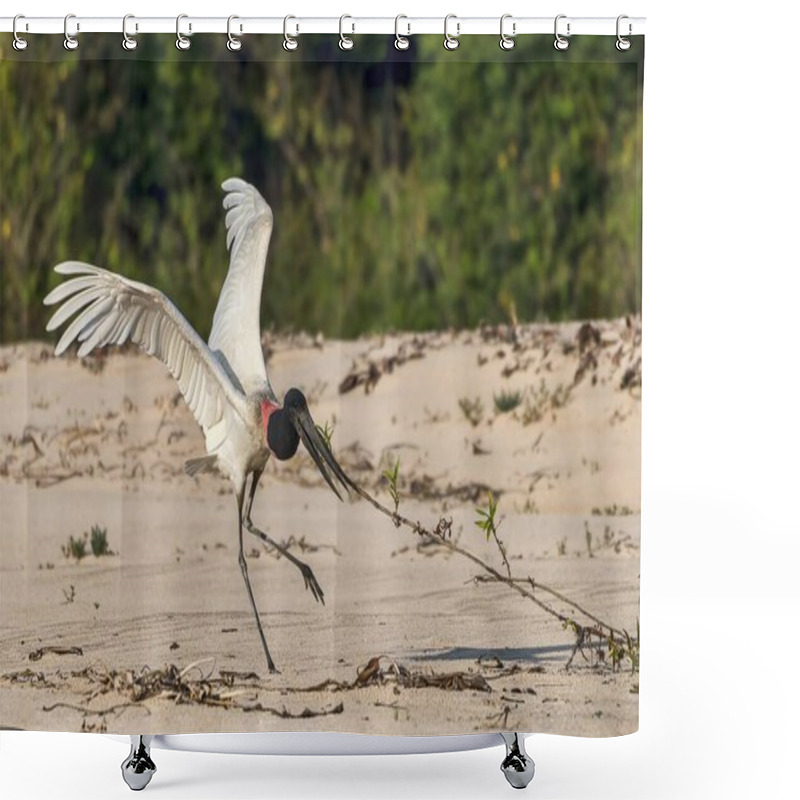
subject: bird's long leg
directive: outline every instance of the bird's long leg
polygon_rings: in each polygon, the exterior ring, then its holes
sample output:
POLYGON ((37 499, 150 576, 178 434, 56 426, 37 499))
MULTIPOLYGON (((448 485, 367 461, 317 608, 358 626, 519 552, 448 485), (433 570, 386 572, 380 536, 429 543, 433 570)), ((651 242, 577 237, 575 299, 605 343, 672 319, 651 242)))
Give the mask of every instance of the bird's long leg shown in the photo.
POLYGON ((263 467, 262 469, 253 470, 248 500, 245 512, 244 520, 247 524, 251 519, 251 513, 254 501, 255 492, 260 478, 263 473, 263 467))
POLYGON ((245 583, 248 595, 257 624, 261 640, 266 657, 269 671, 271 673, 278 672, 271 658, 251 587, 248 572, 246 560, 243 548, 243 535, 242 516, 244 492, 244 485, 242 488, 237 490, 238 518, 239 546, 239 563, 245 583))
POLYGON ((300 570, 304 580, 306 588, 310 589, 314 598, 324 604, 324 593, 314 575, 310 567, 305 563, 296 558, 293 554, 256 527, 250 520, 245 520, 245 525, 250 533, 256 536, 264 542, 277 550, 300 570))
POLYGON ((324 604, 324 594, 313 572, 309 566, 295 557, 287 548, 278 543, 254 525, 251 519, 251 512, 257 485, 263 470, 254 471, 244 518, 244 524, 249 532, 274 548, 298 568, 304 580, 305 587, 311 591, 314 598, 324 604))

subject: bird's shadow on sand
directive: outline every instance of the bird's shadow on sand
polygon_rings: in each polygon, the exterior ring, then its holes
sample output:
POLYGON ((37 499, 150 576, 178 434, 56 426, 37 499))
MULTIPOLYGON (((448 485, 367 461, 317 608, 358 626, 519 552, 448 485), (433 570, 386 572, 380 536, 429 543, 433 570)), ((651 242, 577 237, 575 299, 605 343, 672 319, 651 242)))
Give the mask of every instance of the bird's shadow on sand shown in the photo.
POLYGON ((455 647, 443 650, 436 650, 428 649, 411 654, 415 661, 448 661, 471 660, 497 658, 504 662, 508 661, 527 662, 534 664, 546 663, 563 660, 563 654, 572 652, 574 646, 570 644, 553 645, 527 648, 455 647))

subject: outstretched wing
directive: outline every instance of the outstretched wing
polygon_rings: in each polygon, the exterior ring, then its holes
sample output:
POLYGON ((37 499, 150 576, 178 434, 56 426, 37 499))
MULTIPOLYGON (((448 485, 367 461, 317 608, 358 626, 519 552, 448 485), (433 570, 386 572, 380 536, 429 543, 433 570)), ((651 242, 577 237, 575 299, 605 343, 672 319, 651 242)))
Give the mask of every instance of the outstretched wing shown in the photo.
POLYGON ((176 380, 191 411, 205 433, 208 449, 213 450, 226 439, 225 413, 231 409, 246 420, 246 400, 229 378, 206 344, 171 301, 161 292, 145 284, 133 281, 98 267, 80 262, 70 261, 58 264, 54 270, 60 274, 77 276, 59 285, 44 298, 45 305, 61 304, 47 324, 47 331, 54 330, 75 315, 58 342, 55 352, 58 356, 75 340, 81 342, 77 355, 84 356, 96 348, 111 344, 133 343, 163 362, 176 380))
POLYGON ((247 394, 261 388, 268 382, 261 345, 260 316, 260 303, 267 252, 273 227, 272 211, 261 195, 253 186, 238 178, 228 178, 221 186, 227 192, 222 203, 226 210, 227 244, 231 254, 229 269, 216 308, 209 340, 210 349, 247 394))

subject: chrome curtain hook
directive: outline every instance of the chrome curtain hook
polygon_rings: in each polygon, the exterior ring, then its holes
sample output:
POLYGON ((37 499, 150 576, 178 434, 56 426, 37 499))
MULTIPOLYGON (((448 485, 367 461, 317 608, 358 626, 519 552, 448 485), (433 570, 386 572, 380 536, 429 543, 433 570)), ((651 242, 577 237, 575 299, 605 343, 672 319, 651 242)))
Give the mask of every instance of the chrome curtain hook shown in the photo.
MULTIPOLYGON (((554 46, 556 50, 563 51, 569 47, 569 39, 560 35, 558 29, 559 20, 568 18, 565 14, 560 14, 555 17, 554 30, 555 37, 554 46)), ((567 22, 567 37, 571 36, 570 24, 571 23, 567 22)))
POLYGON ((456 21, 456 35, 452 36, 448 31, 448 24, 450 19, 457 19, 457 14, 449 14, 445 17, 444 26, 444 40, 443 45, 447 50, 452 51, 458 48, 460 43, 458 37, 460 34, 460 23, 456 21))
MULTIPOLYGON (((123 18, 122 27, 122 33, 123 37, 121 45, 127 52, 136 49, 138 43, 136 39, 127 33, 127 23, 129 19, 135 19, 134 15, 130 14, 126 14, 123 18)), ((138 32, 138 24, 134 27, 138 32)))
MULTIPOLYGON (((626 38, 621 35, 621 20, 630 18, 626 15, 620 15, 617 19, 616 30, 617 40, 615 45, 618 50, 622 52, 629 50, 632 44, 630 39, 626 38)), ((630 36, 632 32, 632 26, 630 22, 628 24, 628 35, 630 36)))
MULTIPOLYGON (((24 15, 19 14, 13 17, 12 33, 13 31, 13 46, 15 50, 22 51, 26 49, 28 45, 28 41, 18 35, 17 28, 18 20, 25 19, 24 15)), ((26 31, 27 29, 27 22, 26 24, 26 31)))
MULTIPOLYGON (((289 20, 294 20, 297 18, 292 15, 287 15, 284 19, 284 27, 283 25, 284 39, 283 46, 285 50, 290 51, 296 50, 298 46, 298 39, 291 37, 288 33, 288 24, 289 20)), ((296 25, 296 33, 299 34, 299 25, 296 25)))
MULTIPOLYGON (((70 35, 68 28, 69 20, 76 18, 76 14, 67 14, 64 19, 64 41, 63 45, 65 49, 72 51, 76 49, 79 45, 77 38, 70 35)), ((76 22, 76 32, 79 32, 79 24, 76 22)))
MULTIPOLYGON (((242 46, 242 41, 233 35, 231 29, 232 21, 240 18, 235 15, 228 16, 227 29, 227 37, 228 35, 227 47, 232 53, 240 50, 242 46)), ((242 29, 240 24, 240 34, 242 29)))
MULTIPOLYGON (((409 19, 406 15, 402 14, 395 17, 395 40, 394 45, 397 50, 402 51, 408 50, 410 46, 410 39, 399 34, 399 21, 402 19, 409 19)), ((407 36, 410 35, 410 23, 407 23, 407 36)))
POLYGON ((507 51, 513 49, 515 46, 515 41, 514 37, 516 36, 516 23, 512 21, 512 31, 511 35, 507 35, 504 31, 504 24, 506 19, 512 19, 512 14, 505 14, 501 17, 500 24, 500 40, 499 44, 500 48, 507 51))
MULTIPOLYGON (((176 48, 182 51, 188 50, 191 45, 191 40, 182 34, 180 28, 181 20, 188 18, 188 14, 179 14, 176 19, 176 48)), ((191 23, 188 28, 191 32, 191 23)))
MULTIPOLYGON (((339 24, 339 37, 340 35, 339 46, 341 50, 351 50, 354 46, 354 41, 350 38, 344 35, 343 30, 343 24, 345 19, 353 19, 349 14, 345 14, 340 17, 339 24)), ((351 23, 352 32, 356 31, 354 23, 351 23)))

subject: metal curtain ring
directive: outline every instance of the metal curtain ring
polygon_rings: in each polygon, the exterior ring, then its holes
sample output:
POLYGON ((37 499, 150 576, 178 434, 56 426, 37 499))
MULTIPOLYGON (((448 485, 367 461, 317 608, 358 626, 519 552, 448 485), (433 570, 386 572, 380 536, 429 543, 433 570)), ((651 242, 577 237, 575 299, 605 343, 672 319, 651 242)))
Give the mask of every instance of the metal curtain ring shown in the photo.
MULTIPOLYGON (((631 46, 631 42, 630 39, 622 37, 620 31, 620 24, 623 19, 629 19, 628 15, 620 15, 617 19, 616 30, 617 40, 615 45, 618 50, 623 52, 629 50, 631 46)), ((628 35, 631 35, 632 31, 632 26, 629 22, 628 27, 628 35)))
MULTIPOLYGON (((402 51, 409 49, 410 45, 410 39, 399 34, 399 23, 400 19, 407 19, 409 18, 405 15, 400 14, 395 19, 395 40, 394 45, 397 50, 402 51)), ((410 35, 410 23, 407 23, 407 36, 410 35)))
MULTIPOLYGON (((233 20, 239 19, 239 17, 235 15, 228 16, 227 29, 227 37, 228 35, 227 47, 232 53, 240 50, 242 46, 241 40, 233 35, 231 31, 231 24, 233 20)), ((240 24, 240 34, 242 29, 240 24)))
MULTIPOLYGON (((558 30, 558 26, 559 20, 568 18, 565 14, 560 14, 555 17, 554 30, 555 37, 554 46, 556 50, 563 51, 569 47, 569 39, 561 36, 558 30)), ((570 23, 567 21, 567 37, 571 36, 570 23)))
MULTIPOLYGON (((180 24, 182 19, 188 18, 188 14, 179 14, 176 19, 176 48, 182 51, 188 50, 191 45, 190 39, 183 35, 180 30, 180 24)), ((191 32, 191 23, 189 29, 191 32)))
POLYGON ((500 39, 499 44, 500 48, 507 51, 513 49, 515 46, 515 41, 513 37, 516 36, 516 23, 512 21, 512 32, 510 36, 504 33, 504 24, 506 19, 512 18, 512 14, 505 14, 501 17, 500 24, 500 39))
MULTIPOLYGON (((126 14, 123 18, 122 27, 122 33, 123 37, 121 45, 127 52, 136 49, 138 43, 136 39, 127 33, 127 21, 130 19, 135 19, 134 15, 130 14, 126 14)), ((138 25, 136 25, 136 30, 138 30, 138 25)))
MULTIPOLYGON (((64 42, 63 44, 64 48, 71 51, 76 49, 79 45, 78 39, 69 34, 68 27, 69 20, 75 18, 76 14, 66 14, 64 21, 64 42)), ((79 31, 79 24, 76 24, 76 32, 79 31)))
MULTIPOLYGON (((28 45, 28 41, 20 37, 17 32, 17 22, 21 19, 25 19, 24 15, 19 14, 14 16, 12 29, 13 33, 13 46, 15 50, 22 51, 26 49, 28 45)), ((26 24, 26 31, 27 29, 27 22, 26 24)))
MULTIPOLYGON (((345 14, 340 17, 339 24, 339 37, 340 35, 339 46, 341 50, 351 50, 354 46, 354 41, 350 38, 344 35, 343 30, 343 24, 345 19, 353 19, 349 14, 345 14)), ((355 32, 355 26, 353 22, 351 32, 355 32)))
POLYGON ((460 32, 460 24, 457 20, 456 27, 456 35, 454 36, 450 35, 448 31, 448 24, 450 19, 457 19, 457 14, 449 14, 445 17, 444 26, 444 40, 443 45, 447 50, 452 51, 458 48, 460 43, 458 39, 460 32))
MULTIPOLYGON (((298 46, 298 42, 296 38, 289 36, 287 27, 289 21, 297 18, 291 15, 287 15, 284 19, 284 27, 283 25, 284 39, 283 46, 285 50, 290 51, 296 50, 298 46)), ((298 35, 299 33, 299 24, 296 28, 298 35)))

